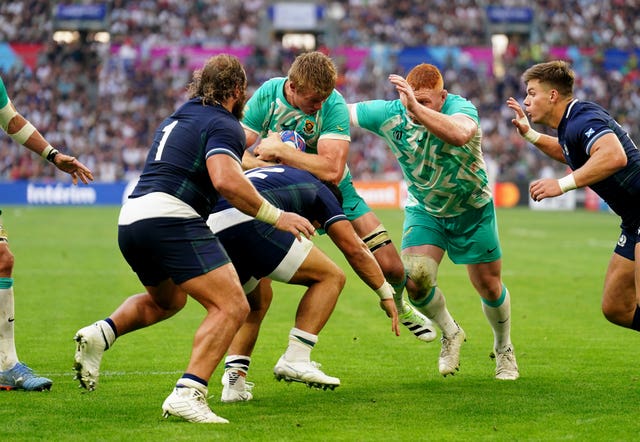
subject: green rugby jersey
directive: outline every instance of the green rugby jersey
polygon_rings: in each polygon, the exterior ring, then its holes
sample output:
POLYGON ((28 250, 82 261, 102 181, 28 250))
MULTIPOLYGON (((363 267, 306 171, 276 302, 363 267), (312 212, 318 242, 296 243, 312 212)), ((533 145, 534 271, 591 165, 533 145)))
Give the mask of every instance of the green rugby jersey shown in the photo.
POLYGON ((0 78, 0 109, 4 108, 7 104, 9 101, 8 95, 6 89, 6 88, 1 77, 0 78))
POLYGON ((477 110, 471 102, 458 95, 448 94, 441 112, 447 115, 462 114, 468 116, 478 123, 478 131, 469 143, 463 146, 454 146, 446 143, 428 132, 424 126, 414 123, 408 115, 405 108, 399 99, 391 101, 375 100, 357 103, 352 114, 353 124, 374 133, 384 139, 397 158, 403 172, 408 190, 407 206, 421 205, 432 215, 440 217, 451 217, 460 215, 470 208, 478 208, 487 204, 492 198, 481 150, 481 132, 477 110))
MULTIPOLYGON (((344 98, 335 88, 315 115, 308 115, 288 103, 284 95, 284 85, 287 79, 283 77, 277 77, 268 80, 259 87, 251 97, 246 104, 242 121, 243 126, 257 133, 260 138, 267 137, 269 133, 285 130, 293 130, 299 133, 305 140, 307 153, 317 154, 317 146, 319 139, 324 138, 350 141, 349 113, 344 98)), ((343 179, 347 178, 348 173, 346 171, 343 179)))

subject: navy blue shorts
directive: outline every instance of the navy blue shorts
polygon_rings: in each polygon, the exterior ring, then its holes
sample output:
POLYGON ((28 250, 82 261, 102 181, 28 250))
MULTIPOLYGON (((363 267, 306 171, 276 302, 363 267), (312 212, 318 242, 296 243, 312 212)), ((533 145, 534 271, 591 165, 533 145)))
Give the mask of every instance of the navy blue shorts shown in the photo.
POLYGON ((219 240, 211 231, 202 218, 172 218, 164 217, 140 220, 128 225, 118 225, 118 243, 123 256, 145 286, 155 286, 170 277, 175 284, 180 284, 229 263, 230 259, 219 240))
POLYGON ((272 226, 265 223, 247 222, 232 227, 216 233, 222 243, 227 248, 227 252, 237 271, 241 281, 245 282, 251 275, 258 278, 267 276, 274 271, 287 254, 296 239, 292 234, 276 229, 272 226))
POLYGON ((217 233, 238 273, 240 279, 246 292, 252 291, 259 279, 267 276, 277 281, 288 282, 304 261, 313 246, 312 242, 303 237, 299 242, 291 233, 278 230, 264 222, 250 221, 227 228, 217 233))
POLYGON ((631 230, 623 228, 615 248, 614 253, 618 254, 630 260, 635 261, 635 247, 638 242, 640 242, 640 228, 631 230))

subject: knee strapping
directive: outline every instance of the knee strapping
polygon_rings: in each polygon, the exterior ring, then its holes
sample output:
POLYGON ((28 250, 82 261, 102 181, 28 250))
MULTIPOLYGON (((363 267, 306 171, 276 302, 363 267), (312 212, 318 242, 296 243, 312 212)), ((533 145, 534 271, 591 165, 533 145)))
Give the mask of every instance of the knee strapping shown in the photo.
POLYGON ((363 238, 363 240, 369 249, 373 253, 378 249, 392 242, 389 235, 384 226, 380 225, 370 233, 363 238))
POLYGON ((0 127, 8 133, 9 124, 12 119, 17 115, 17 111, 15 110, 10 101, 8 101, 6 105, 2 108, 0 108, 0 127))
POLYGON ((437 278, 438 264, 433 258, 424 255, 408 254, 402 254, 402 260, 409 277, 418 287, 420 292, 427 295, 437 284, 437 278))

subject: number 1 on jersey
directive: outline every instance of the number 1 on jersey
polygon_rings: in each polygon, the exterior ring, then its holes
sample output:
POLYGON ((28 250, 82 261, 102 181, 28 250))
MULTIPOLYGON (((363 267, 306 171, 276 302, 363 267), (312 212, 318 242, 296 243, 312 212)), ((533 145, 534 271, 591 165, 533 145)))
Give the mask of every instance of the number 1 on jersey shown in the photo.
POLYGON ((174 127, 178 124, 178 120, 176 120, 162 129, 163 133, 162 139, 160 140, 154 160, 158 161, 162 158, 161 157, 165 144, 170 134, 174 127))

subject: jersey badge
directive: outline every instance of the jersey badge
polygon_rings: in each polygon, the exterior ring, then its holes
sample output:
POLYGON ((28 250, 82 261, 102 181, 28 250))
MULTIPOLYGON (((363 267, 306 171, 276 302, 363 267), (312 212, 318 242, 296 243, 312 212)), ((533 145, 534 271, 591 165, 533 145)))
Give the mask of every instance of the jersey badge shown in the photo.
POLYGON ((305 134, 309 135, 313 134, 315 129, 315 125, 313 121, 308 119, 306 121, 305 119, 304 129, 303 129, 305 134))

